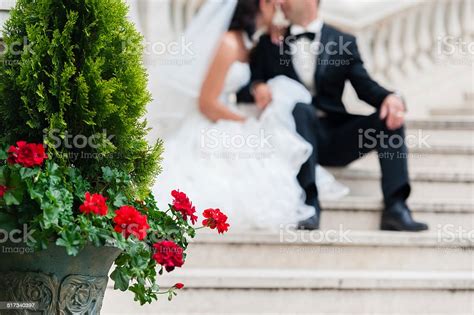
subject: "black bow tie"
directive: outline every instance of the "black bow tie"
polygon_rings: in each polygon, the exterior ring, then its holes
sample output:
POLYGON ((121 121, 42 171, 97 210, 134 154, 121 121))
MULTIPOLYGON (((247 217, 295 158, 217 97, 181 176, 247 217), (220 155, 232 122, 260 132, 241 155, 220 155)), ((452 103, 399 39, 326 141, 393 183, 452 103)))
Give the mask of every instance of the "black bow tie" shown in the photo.
POLYGON ((314 41, 316 38, 316 34, 312 32, 307 32, 296 35, 291 35, 291 37, 293 41, 297 41, 303 38, 309 39, 310 41, 314 41))

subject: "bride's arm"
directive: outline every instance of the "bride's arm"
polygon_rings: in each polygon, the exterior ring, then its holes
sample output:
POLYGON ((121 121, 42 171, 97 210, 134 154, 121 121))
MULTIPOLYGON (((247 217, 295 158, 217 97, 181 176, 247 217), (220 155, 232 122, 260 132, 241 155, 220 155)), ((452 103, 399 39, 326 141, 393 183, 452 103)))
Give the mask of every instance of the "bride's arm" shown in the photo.
POLYGON ((238 48, 233 40, 227 36, 224 37, 215 58, 212 63, 202 87, 199 100, 199 109, 206 117, 212 121, 224 120, 245 121, 244 117, 231 111, 227 106, 220 101, 220 97, 222 93, 227 75, 228 72, 232 64, 237 60, 238 48))

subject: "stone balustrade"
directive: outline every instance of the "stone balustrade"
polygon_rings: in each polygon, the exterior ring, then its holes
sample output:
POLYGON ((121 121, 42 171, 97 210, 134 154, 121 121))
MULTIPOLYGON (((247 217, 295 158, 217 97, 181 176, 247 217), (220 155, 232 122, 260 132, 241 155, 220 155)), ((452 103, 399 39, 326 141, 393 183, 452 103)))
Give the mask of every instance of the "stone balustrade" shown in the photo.
MULTIPOLYGON (((341 0, 331 0, 322 2, 322 15, 325 21, 357 36, 360 49, 368 68, 377 80, 390 88, 400 90, 406 95, 408 100, 417 104, 415 115, 426 115, 431 106, 445 106, 447 102, 461 104, 466 101, 464 95, 472 89, 472 67, 474 60, 474 2, 470 0, 341 0), (427 89, 432 89, 433 85, 445 87, 444 91, 436 88, 429 93, 423 93, 427 89), (435 95, 434 90, 443 96, 435 95)), ((138 1, 136 8, 140 21, 139 27, 148 42, 170 42, 184 30, 192 18, 206 0, 126 0, 138 1)), ((7 10, 14 4, 15 0, 2 0, 0 4, 0 23, 5 22, 7 10)), ((349 105, 357 103, 353 92, 349 89, 346 98, 349 105)))

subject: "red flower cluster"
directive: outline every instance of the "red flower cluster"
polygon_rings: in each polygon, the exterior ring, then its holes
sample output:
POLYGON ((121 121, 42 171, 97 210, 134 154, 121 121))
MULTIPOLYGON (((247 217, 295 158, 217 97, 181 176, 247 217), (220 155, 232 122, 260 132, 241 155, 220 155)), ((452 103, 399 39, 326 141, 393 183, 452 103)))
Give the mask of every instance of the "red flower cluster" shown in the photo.
POLYGON ((182 283, 177 283, 173 286, 177 289, 181 289, 184 288, 184 284, 182 283))
POLYGON ((24 141, 19 141, 16 146, 11 146, 8 151, 9 156, 7 160, 9 164, 19 164, 24 167, 29 168, 36 166, 40 166, 43 164, 44 160, 48 158, 45 152, 43 144, 38 144, 28 143, 24 141))
POLYGON ((4 198, 3 197, 7 191, 8 189, 6 186, 0 185, 0 198, 4 198))
POLYGON ((99 194, 95 194, 91 195, 88 191, 85 195, 85 200, 83 204, 79 207, 79 209, 82 213, 87 214, 92 213, 103 216, 107 215, 108 209, 106 202, 107 198, 99 194))
POLYGON ((160 265, 164 266, 167 271, 169 272, 173 271, 176 267, 180 267, 184 264, 183 255, 183 249, 174 242, 172 241, 162 241, 153 245, 155 249, 155 253, 152 258, 160 265))
POLYGON ((192 223, 193 224, 195 224, 198 218, 195 214, 196 211, 195 208, 185 193, 175 190, 173 190, 171 194, 174 199, 173 203, 173 207, 176 211, 180 212, 184 220, 188 221, 188 216, 189 216, 192 223))
POLYGON ((212 229, 216 229, 217 227, 218 233, 222 234, 227 231, 230 226, 227 222, 228 217, 224 214, 218 209, 208 209, 203 212, 203 216, 206 218, 202 223, 203 225, 208 227, 212 229))
POLYGON ((127 239, 130 235, 135 235, 139 240, 143 240, 147 236, 147 231, 150 227, 147 222, 147 216, 141 214, 138 210, 131 206, 124 206, 116 211, 116 215, 113 220, 116 224, 115 231, 119 233, 123 233, 127 239))

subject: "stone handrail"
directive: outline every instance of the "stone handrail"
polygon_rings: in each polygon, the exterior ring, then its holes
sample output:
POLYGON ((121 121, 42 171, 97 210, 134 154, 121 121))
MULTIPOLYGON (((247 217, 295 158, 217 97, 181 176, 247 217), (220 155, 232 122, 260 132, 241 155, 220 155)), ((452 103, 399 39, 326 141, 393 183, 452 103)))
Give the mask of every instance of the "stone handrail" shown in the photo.
POLYGON ((330 6, 324 13, 325 20, 356 35, 359 41, 369 68, 378 78, 388 82, 397 83, 420 72, 441 60, 459 57, 464 53, 468 59, 468 51, 462 51, 462 43, 471 43, 474 35, 474 24, 471 20, 474 16, 474 3, 470 0, 412 0, 408 1, 391 1, 392 5, 386 1, 380 1, 376 5, 372 0, 364 9, 364 0, 359 4, 361 8, 360 16, 350 20, 343 10, 338 13, 334 3, 343 1, 329 1, 330 6), (385 2, 385 7, 380 5, 385 2))

